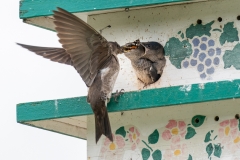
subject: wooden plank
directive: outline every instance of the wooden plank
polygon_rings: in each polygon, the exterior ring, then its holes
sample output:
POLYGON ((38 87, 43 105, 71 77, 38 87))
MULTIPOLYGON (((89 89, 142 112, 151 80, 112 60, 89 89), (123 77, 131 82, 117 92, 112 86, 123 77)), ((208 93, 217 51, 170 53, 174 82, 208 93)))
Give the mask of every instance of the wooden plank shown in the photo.
MULTIPOLYGON (((218 100, 236 98, 240 98, 240 80, 234 80, 232 81, 228 81, 212 82, 204 84, 194 84, 192 85, 178 86, 146 90, 130 92, 123 94, 119 99, 118 103, 114 102, 112 99, 108 105, 108 112, 118 112, 130 110, 143 109, 157 107, 164 107, 174 105, 182 104, 203 102, 208 101, 214 101, 218 100)), ((86 97, 77 97, 73 98, 70 98, 54 100, 42 101, 38 102, 22 103, 17 105, 17 121, 20 122, 49 119, 58 118, 77 116, 88 115, 92 114, 92 111, 89 105, 86 101, 86 97)))
POLYGON ((122 10, 124 10, 124 8, 128 8, 146 6, 144 7, 149 6, 163 4, 167 4, 179 2, 189 2, 200 1, 198 0, 137 0, 133 1, 127 0, 117 0, 113 1, 109 0, 90 0, 92 1, 85 0, 79 1, 75 0, 71 1, 47 0, 24 0, 20 1, 20 18, 22 19, 41 16, 47 16, 52 15, 52 10, 56 10, 56 7, 61 7, 69 11, 70 12, 90 12, 102 10, 109 10, 123 8, 122 10))
POLYGON ((86 116, 82 116, 80 117, 84 117, 85 120, 80 120, 76 118, 72 117, 65 118, 51 119, 58 122, 60 122, 65 123, 70 125, 77 126, 83 128, 87 128, 87 118, 86 116))
POLYGON ((83 127, 77 126, 79 125, 73 125, 68 123, 57 121, 59 120, 42 120, 40 121, 29 121, 23 124, 31 126, 42 129, 51 131, 62 134, 75 137, 77 138, 86 139, 87 135, 87 129, 83 127))

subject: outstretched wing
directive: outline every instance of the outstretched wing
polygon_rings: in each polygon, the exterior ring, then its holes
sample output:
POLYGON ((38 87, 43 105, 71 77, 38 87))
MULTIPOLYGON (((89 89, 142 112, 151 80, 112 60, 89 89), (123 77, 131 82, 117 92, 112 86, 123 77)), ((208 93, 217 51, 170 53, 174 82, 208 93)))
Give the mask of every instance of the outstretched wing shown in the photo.
POLYGON ((112 55, 108 51, 108 44, 107 40, 103 37, 94 29, 86 23, 74 15, 58 7, 58 11, 52 11, 55 12, 53 16, 55 20, 54 22, 56 26, 56 30, 58 33, 59 41, 70 56, 73 63, 73 65, 80 75, 88 87, 91 85, 97 74, 99 70, 107 64, 112 55))
POLYGON ((61 63, 65 64, 72 65, 71 57, 70 56, 66 51, 65 49, 61 48, 57 48, 43 47, 27 45, 18 43, 16 43, 24 48, 28 49, 28 50, 33 52, 43 57, 51 60, 52 61, 61 63))

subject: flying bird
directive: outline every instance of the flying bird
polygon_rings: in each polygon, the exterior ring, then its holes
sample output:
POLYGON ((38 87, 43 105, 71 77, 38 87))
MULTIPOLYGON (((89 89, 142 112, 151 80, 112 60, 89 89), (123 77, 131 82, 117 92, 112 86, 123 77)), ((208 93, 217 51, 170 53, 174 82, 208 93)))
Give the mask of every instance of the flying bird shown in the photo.
MULTIPOLYGON (((120 69, 119 62, 117 56, 118 54, 122 53, 122 49, 117 42, 109 42, 99 33, 93 28, 89 25, 74 15, 63 9, 57 7, 57 11, 53 11, 54 22, 56 31, 63 48, 57 48, 43 47, 33 46, 17 43, 19 45, 43 57, 51 60, 57 62, 73 66, 77 71, 86 85, 89 89, 87 98, 87 102, 90 103, 92 109, 94 113, 95 118, 95 122, 96 144, 100 138, 102 134, 109 138, 112 142, 113 140, 110 123, 107 110, 107 104, 110 100, 113 88, 120 69)), ((118 96, 123 93, 122 90, 119 92, 117 91, 115 96, 118 96)))
POLYGON ((122 47, 124 51, 124 55, 128 58, 130 59, 132 67, 133 67, 137 76, 140 81, 144 83, 144 86, 151 84, 157 81, 161 76, 163 72, 163 69, 166 63, 165 55, 163 47, 160 43, 156 42, 141 42, 137 39, 136 41, 128 43, 127 43, 123 46, 122 47))

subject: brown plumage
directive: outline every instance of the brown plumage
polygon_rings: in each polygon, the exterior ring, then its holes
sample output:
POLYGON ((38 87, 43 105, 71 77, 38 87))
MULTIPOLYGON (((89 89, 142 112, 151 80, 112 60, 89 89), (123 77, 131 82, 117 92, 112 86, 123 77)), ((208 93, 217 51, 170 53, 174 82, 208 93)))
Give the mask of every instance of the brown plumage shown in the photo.
POLYGON ((52 61, 61 63, 65 64, 72 65, 72 63, 71 58, 69 54, 67 54, 66 50, 62 48, 43 47, 33 46, 17 43, 19 45, 23 47, 24 48, 28 49, 28 50, 36 53, 36 54, 48 59, 52 60, 52 61))
POLYGON ((32 46, 21 44, 17 44, 39 55, 49 59, 53 61, 66 64, 71 65, 76 69, 85 83, 89 88, 87 100, 90 104, 95 116, 96 144, 103 133, 107 137, 112 141, 113 141, 109 119, 106 106, 111 97, 112 90, 118 74, 119 70, 119 64, 117 54, 121 53, 121 49, 119 45, 115 42, 109 42, 94 29, 86 23, 74 15, 58 7, 58 11, 54 11, 54 23, 56 26, 55 28, 58 34, 59 40, 63 48, 53 48, 32 46))

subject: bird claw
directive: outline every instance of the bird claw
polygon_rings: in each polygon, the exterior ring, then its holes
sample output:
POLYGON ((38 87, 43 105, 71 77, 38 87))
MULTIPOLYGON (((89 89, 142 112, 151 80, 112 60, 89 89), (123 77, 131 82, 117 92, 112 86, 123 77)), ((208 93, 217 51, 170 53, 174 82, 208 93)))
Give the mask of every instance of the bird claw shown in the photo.
POLYGON ((114 95, 114 101, 117 102, 118 102, 117 99, 120 95, 124 94, 124 89, 121 89, 118 93, 118 90, 116 90, 116 93, 114 95))
POLYGON ((147 87, 149 84, 144 83, 141 79, 138 78, 139 81, 143 83, 143 89, 147 87))
POLYGON ((101 98, 102 102, 103 101, 107 100, 107 94, 102 94, 100 98, 101 98))
POLYGON ((146 88, 147 88, 148 84, 146 84, 144 83, 143 89, 146 88))

